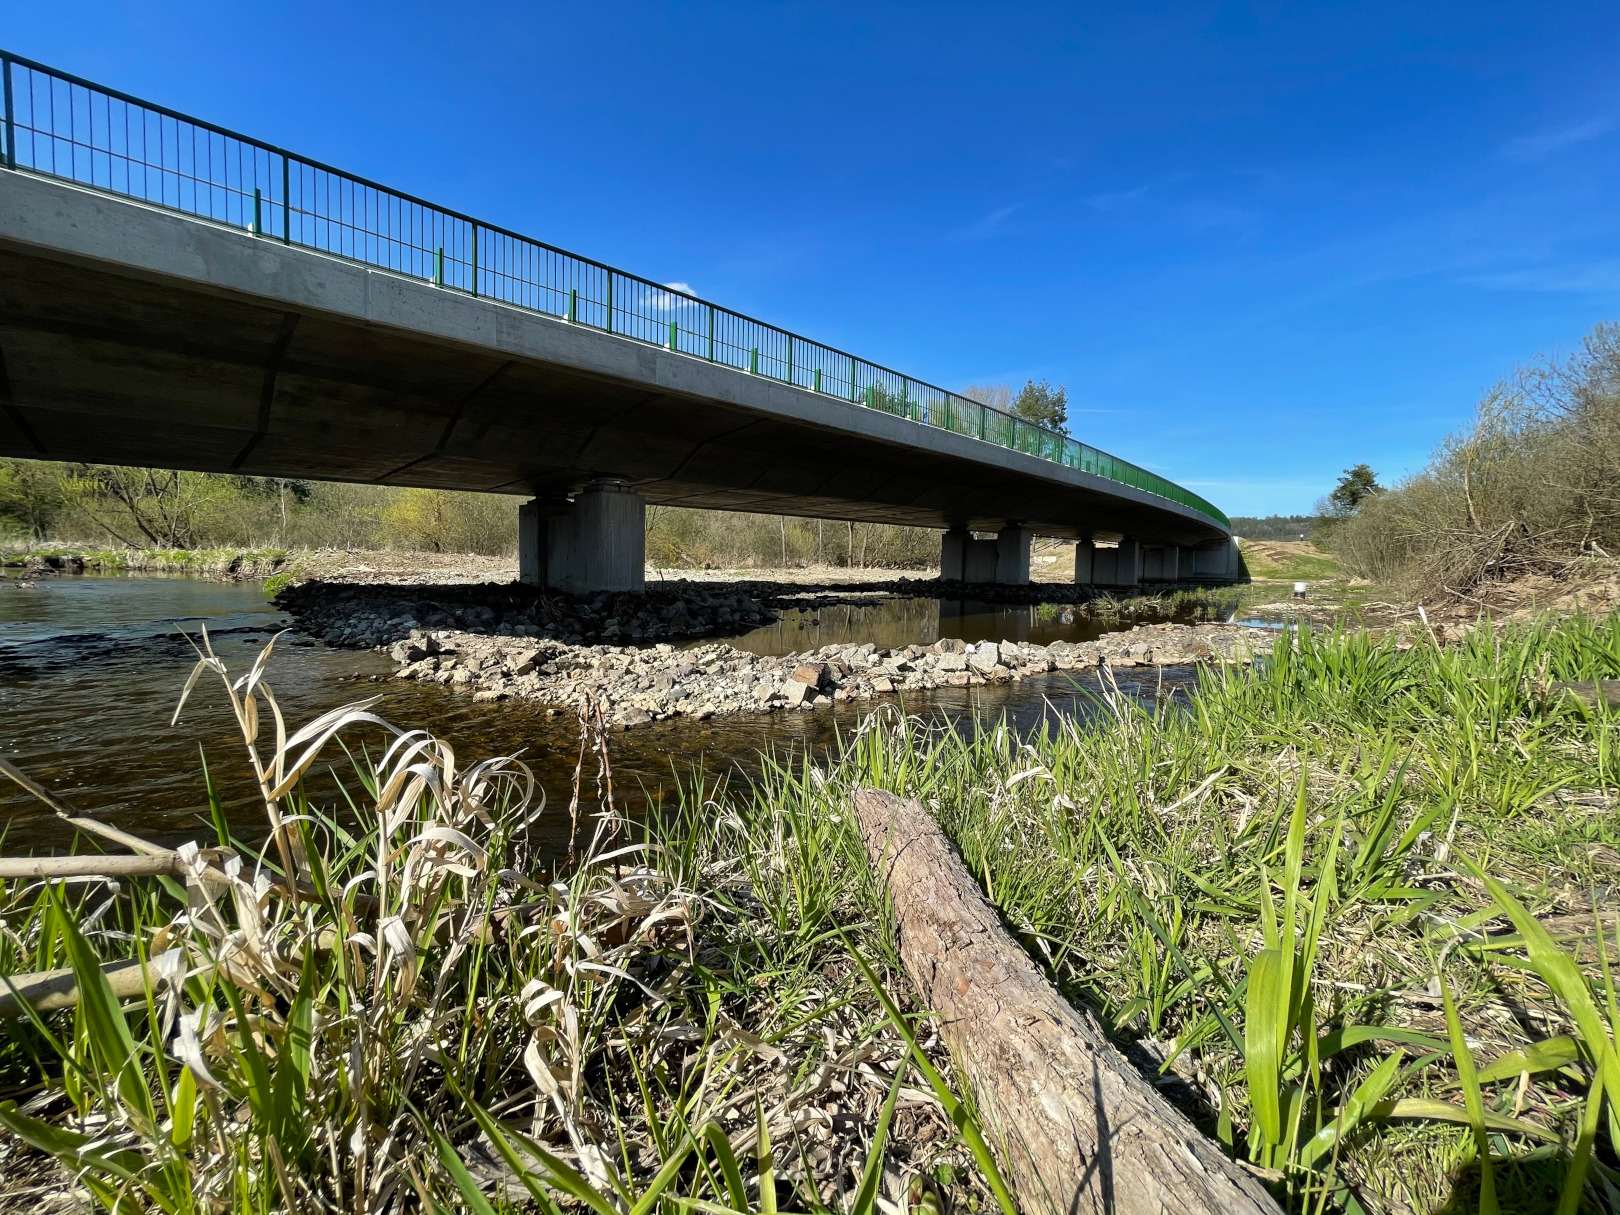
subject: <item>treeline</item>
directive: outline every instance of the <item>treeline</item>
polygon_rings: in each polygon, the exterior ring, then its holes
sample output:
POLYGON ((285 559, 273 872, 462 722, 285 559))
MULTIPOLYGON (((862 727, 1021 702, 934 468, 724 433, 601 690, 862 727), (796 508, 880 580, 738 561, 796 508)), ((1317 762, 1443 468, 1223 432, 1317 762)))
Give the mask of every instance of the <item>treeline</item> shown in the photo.
POLYGON ((1620 556, 1620 325, 1602 323, 1589 333, 1578 352, 1566 360, 1543 360, 1520 370, 1486 394, 1471 425, 1444 441, 1424 469, 1388 490, 1367 495, 1349 517, 1334 522, 1327 544, 1353 574, 1402 583, 1424 591, 1462 592, 1536 572, 1556 573, 1582 558, 1620 556))
MULTIPOLYGON (((57 543, 121 549, 327 548, 453 552, 510 557, 517 553, 517 496, 19 460, 0 460, 0 539, 12 544, 57 543)), ((647 516, 648 563, 666 568, 791 566, 819 563, 835 566, 925 568, 938 562, 938 533, 924 529, 651 506, 647 516)))
POLYGON ((283 548, 418 549, 498 555, 516 551, 516 501, 508 496, 24 460, 0 462, 0 536, 12 543, 53 542, 128 549, 283 548))
POLYGON ((1274 515, 1263 517, 1231 516, 1230 521, 1234 534, 1248 540, 1282 540, 1295 541, 1311 538, 1312 530, 1320 520, 1314 515, 1274 515))

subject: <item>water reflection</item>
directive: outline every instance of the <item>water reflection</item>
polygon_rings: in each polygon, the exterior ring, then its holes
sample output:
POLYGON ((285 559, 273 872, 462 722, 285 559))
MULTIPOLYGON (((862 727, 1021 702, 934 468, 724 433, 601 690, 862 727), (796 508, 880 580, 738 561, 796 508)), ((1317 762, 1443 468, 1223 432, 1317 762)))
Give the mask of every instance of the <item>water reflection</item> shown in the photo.
POLYGON ((1063 604, 1009 605, 970 599, 882 598, 874 596, 870 600, 785 610, 777 622, 726 641, 734 647, 762 655, 777 655, 839 645, 871 642, 881 648, 931 644, 945 636, 969 641, 1004 640, 1047 645, 1057 641, 1077 642, 1093 640, 1109 632, 1130 628, 1134 623, 1173 620, 1189 622, 1196 618, 1191 606, 1174 613, 1147 613, 1104 616, 1063 604))
MULTIPOLYGON (((0 744, 5 756, 84 809, 162 842, 210 837, 201 772, 204 754, 232 818, 244 830, 259 830, 264 817, 218 681, 201 682, 179 726, 168 725, 176 697, 195 656, 180 629, 194 632, 206 621, 220 655, 234 672, 245 671, 286 618, 265 602, 261 587, 171 579, 60 576, 21 590, 14 579, 0 581, 0 744)), ((271 682, 291 724, 346 702, 377 695, 380 715, 399 724, 430 729, 451 742, 464 762, 519 751, 534 767, 551 807, 545 842, 563 849, 578 740, 575 720, 527 703, 488 704, 441 685, 394 680, 386 657, 288 637, 279 642, 270 666, 271 682)), ((698 764, 711 773, 753 774, 763 752, 827 752, 879 702, 855 702, 803 712, 665 721, 613 736, 614 787, 632 807, 670 795, 698 764)), ((1066 620, 1048 610, 912 599, 806 609, 733 642, 764 654, 848 641, 893 646, 937 639, 940 630, 969 639, 1076 640, 1100 634, 1099 622, 1066 620)), ((1006 712, 1021 730, 1051 715, 1090 712, 1088 696, 1067 674, 1009 685, 942 690, 906 699, 905 711, 953 718, 1006 712)), ((0 790, 5 849, 65 845, 68 835, 45 807, 9 786, 0 790)), ((1190 671, 1121 672, 1124 689, 1148 698, 1189 682, 1190 671)), ((331 805, 338 797, 329 768, 312 774, 309 792, 315 802, 331 805)), ((376 730, 353 738, 355 749, 376 752, 386 739, 376 730)))

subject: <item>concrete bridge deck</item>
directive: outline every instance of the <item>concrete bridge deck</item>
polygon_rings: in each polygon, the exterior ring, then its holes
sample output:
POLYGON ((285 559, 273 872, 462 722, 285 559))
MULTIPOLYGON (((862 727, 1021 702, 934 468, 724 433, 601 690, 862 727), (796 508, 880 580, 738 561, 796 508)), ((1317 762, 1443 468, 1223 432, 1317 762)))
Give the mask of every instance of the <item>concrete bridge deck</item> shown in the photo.
MULTIPOLYGON (((672 337, 667 346, 442 285, 442 262, 427 279, 270 237, 259 223, 225 224, 24 167, 0 170, 0 455, 508 493, 535 499, 525 513, 525 574, 560 585, 622 582, 624 536, 646 503, 954 528, 945 540, 945 563, 1013 582, 1030 532, 1085 541, 1123 537, 1152 551, 1226 552, 1225 516, 1121 481, 694 354, 672 337), (1001 533, 1000 558, 975 545, 967 531, 1001 533)), ((1227 567, 1210 557, 1201 572, 1219 578, 1227 567)))

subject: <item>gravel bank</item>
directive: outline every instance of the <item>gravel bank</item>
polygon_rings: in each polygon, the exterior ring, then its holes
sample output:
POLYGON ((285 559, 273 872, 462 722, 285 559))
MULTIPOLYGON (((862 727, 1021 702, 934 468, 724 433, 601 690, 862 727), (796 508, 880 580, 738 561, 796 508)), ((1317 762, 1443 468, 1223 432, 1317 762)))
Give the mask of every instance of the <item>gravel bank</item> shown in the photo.
POLYGON ((1016 681, 1057 671, 1206 662, 1246 662, 1272 645, 1271 631, 1231 625, 1155 624, 1104 636, 1096 641, 1031 644, 943 640, 932 645, 880 650, 871 644, 828 647, 800 654, 760 657, 720 643, 680 651, 667 643, 648 647, 588 646, 452 630, 416 629, 389 648, 400 678, 430 680, 466 690, 480 700, 528 699, 573 711, 594 699, 613 723, 626 728, 669 717, 810 709, 819 704, 909 691, 1016 681))

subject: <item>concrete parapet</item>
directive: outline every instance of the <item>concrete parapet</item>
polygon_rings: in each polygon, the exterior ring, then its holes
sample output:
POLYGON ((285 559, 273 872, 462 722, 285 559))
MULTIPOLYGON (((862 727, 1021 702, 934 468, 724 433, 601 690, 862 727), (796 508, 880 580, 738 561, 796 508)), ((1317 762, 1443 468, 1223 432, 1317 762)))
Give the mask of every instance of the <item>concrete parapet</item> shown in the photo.
POLYGON ((577 594, 644 590, 645 556, 645 500, 621 481, 601 480, 593 482, 570 503, 557 499, 535 499, 519 507, 519 555, 520 581, 577 594))

